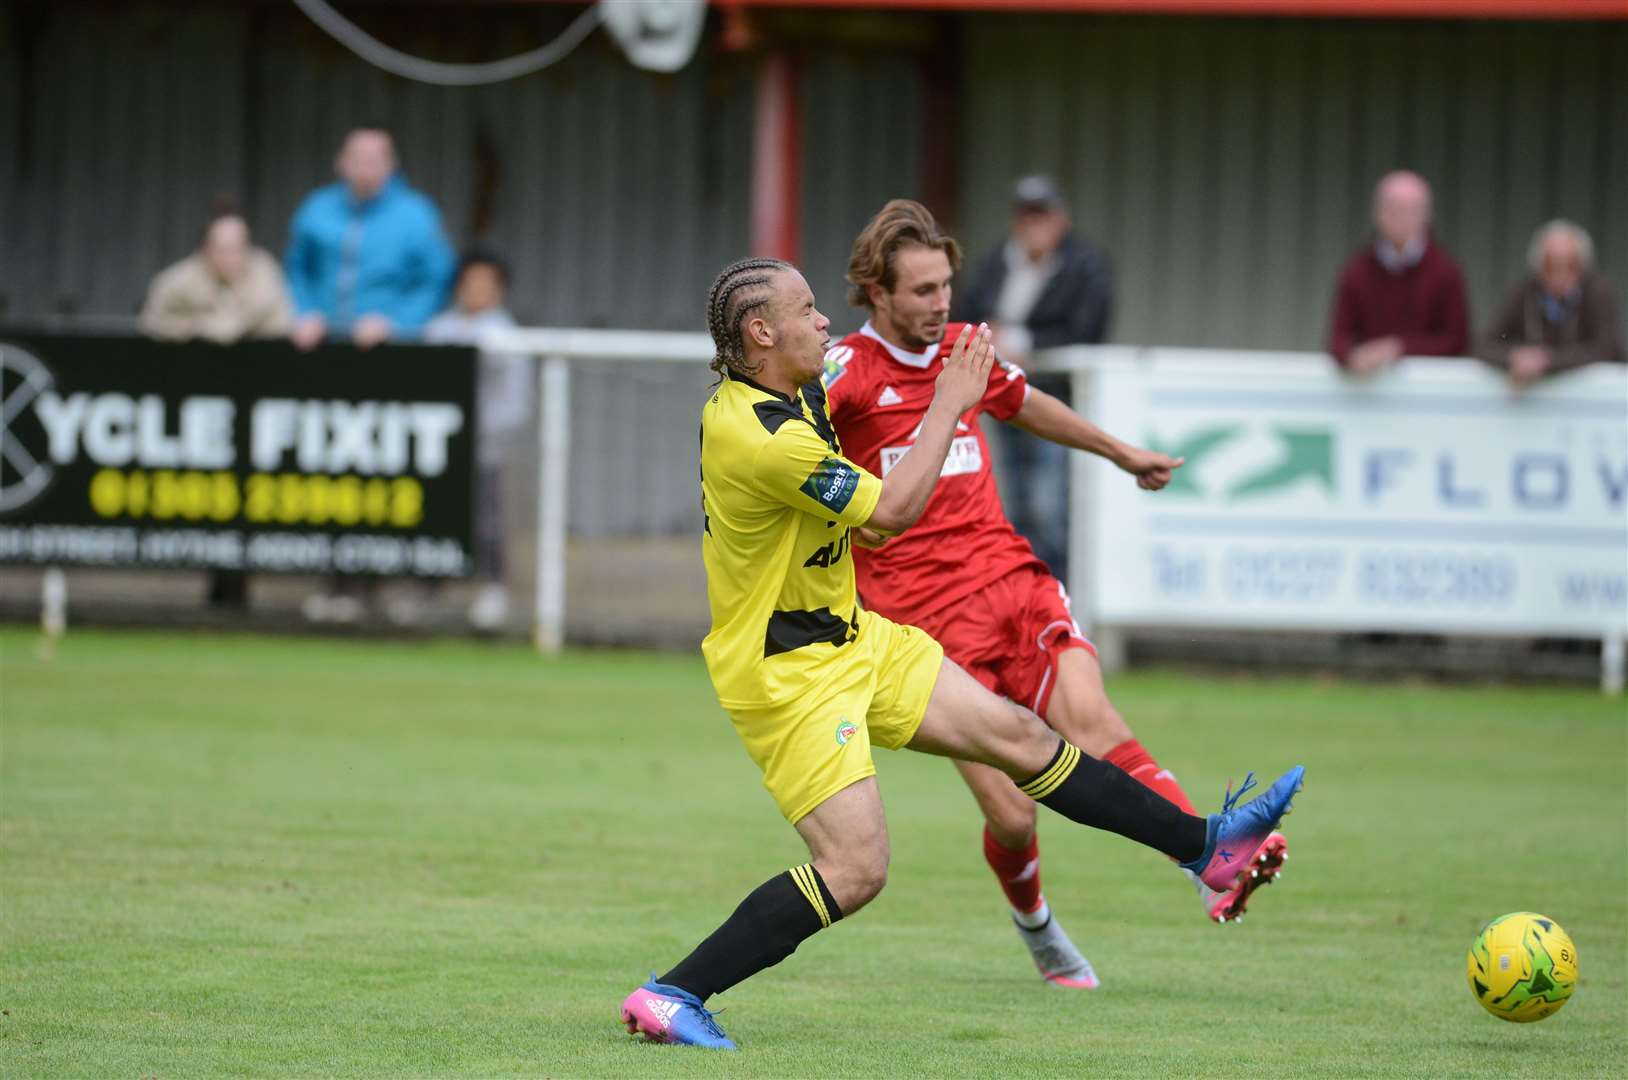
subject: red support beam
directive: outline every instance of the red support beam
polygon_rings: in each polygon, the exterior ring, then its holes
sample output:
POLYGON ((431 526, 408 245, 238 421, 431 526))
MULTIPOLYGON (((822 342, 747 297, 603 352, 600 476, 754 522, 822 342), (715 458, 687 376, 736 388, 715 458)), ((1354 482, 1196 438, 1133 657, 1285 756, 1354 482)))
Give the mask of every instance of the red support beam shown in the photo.
POLYGON ((1563 20, 1628 19, 1628 0, 713 0, 718 7, 828 8, 1008 12, 1052 12, 1195 15, 1467 19, 1559 19, 1563 20))
POLYGON ((760 56, 756 75, 751 202, 751 250, 754 255, 776 257, 796 264, 800 256, 800 231, 802 143, 798 63, 785 51, 772 51, 760 56))

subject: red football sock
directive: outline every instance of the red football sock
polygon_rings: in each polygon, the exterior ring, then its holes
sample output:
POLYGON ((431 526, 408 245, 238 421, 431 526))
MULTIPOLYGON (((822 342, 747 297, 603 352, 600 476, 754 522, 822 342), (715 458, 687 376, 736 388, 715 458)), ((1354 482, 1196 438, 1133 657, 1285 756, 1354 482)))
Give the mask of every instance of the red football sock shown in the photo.
POLYGON ((1026 913, 1036 911, 1042 902, 1038 861, 1038 838, 1032 838, 1026 848, 1019 850, 1008 849, 1000 844, 986 827, 983 834, 983 846, 986 860, 995 874, 1010 904, 1015 910, 1026 913))
POLYGON ((1146 787, 1152 790, 1190 815, 1198 815, 1196 810, 1171 772, 1162 768, 1134 737, 1114 747, 1105 756, 1104 760, 1124 771, 1146 787))

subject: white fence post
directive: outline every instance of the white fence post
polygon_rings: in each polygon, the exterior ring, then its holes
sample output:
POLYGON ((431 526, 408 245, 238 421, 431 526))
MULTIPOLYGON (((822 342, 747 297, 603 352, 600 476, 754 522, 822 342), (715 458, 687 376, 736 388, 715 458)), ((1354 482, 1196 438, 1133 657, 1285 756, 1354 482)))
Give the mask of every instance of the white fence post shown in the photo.
POLYGON ((1621 627, 1612 626, 1604 632, 1601 647, 1601 689, 1603 693, 1613 696, 1622 695, 1625 686, 1625 660, 1628 660, 1628 638, 1621 627))
POLYGON ((43 647, 47 652, 52 649, 56 641, 64 635, 67 627, 67 580, 63 568, 53 566, 46 569, 42 577, 41 604, 41 628, 44 640, 43 647))
POLYGON ((483 351, 502 353, 523 353, 541 360, 538 382, 538 454, 533 641, 540 653, 558 653, 565 638, 566 564, 570 434, 571 359, 576 358, 591 361, 622 360, 704 363, 713 357, 713 344, 707 334, 553 328, 516 328, 490 331, 480 339, 483 351))
POLYGON ((533 637, 536 648, 547 655, 559 652, 564 643, 566 550, 570 432, 570 361, 563 355, 546 355, 541 361, 538 414, 538 473, 536 553, 536 602, 533 637))
MULTIPOLYGON (((1096 614, 1096 586, 1091 513, 1096 465, 1089 454, 1077 452, 1069 454, 1070 485, 1068 543, 1069 586, 1072 600, 1083 605, 1076 618, 1084 623, 1087 634, 1097 649, 1099 662, 1105 675, 1121 670, 1126 662, 1124 635, 1120 628, 1101 623, 1096 614)), ((1091 397, 1095 390, 1094 372, 1091 366, 1075 361, 1068 369, 1073 410, 1082 415, 1088 414, 1091 397)))

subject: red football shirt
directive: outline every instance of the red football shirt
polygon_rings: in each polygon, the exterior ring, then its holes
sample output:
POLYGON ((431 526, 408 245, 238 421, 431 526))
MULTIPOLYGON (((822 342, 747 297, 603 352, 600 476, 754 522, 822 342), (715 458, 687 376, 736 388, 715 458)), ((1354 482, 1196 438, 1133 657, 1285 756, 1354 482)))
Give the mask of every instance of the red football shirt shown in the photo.
MULTIPOLYGON (((962 417, 939 480, 918 523, 877 550, 853 547, 859 592, 867 608, 897 622, 912 623, 1025 566, 1046 567, 1005 517, 996 486, 988 445, 977 421, 983 411, 1005 421, 1021 410, 1030 388, 1020 368, 997 362, 982 400, 962 417)), ((824 377, 829 415, 847 457, 884 479, 914 443, 932 398, 944 353, 960 332, 962 323, 947 325, 944 344, 916 354, 884 342, 869 324, 827 351, 824 377)))

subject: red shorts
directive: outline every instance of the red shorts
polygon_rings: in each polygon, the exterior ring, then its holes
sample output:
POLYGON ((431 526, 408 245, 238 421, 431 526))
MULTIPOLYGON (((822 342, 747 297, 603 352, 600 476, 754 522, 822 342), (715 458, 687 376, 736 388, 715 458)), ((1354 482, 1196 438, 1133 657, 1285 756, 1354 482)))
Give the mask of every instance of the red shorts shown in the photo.
POLYGON ((1044 718, 1055 681, 1057 658, 1067 649, 1082 648, 1097 656, 1096 650, 1073 618, 1066 590, 1056 578, 1037 568, 1027 567, 1008 574, 966 598, 921 620, 908 620, 934 636, 950 658, 991 691, 1027 707, 1044 718))

